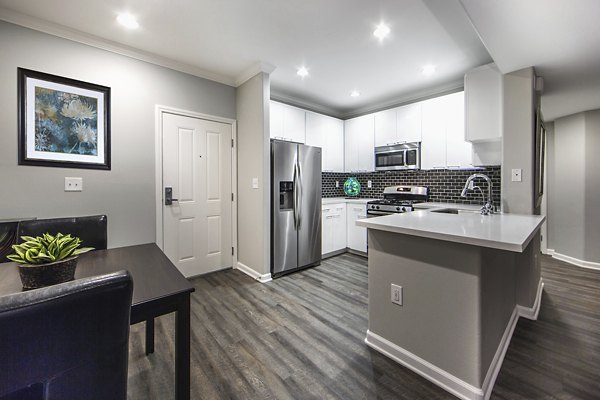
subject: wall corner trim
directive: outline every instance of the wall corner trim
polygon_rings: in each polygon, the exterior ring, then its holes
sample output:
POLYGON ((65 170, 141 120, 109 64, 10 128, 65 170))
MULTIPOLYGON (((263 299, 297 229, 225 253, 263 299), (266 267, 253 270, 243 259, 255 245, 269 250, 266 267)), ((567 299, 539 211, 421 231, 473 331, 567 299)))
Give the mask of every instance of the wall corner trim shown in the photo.
POLYGON ((272 281, 272 277, 270 273, 265 274, 261 274, 250 267, 240 262, 237 262, 237 265, 235 269, 237 269, 254 279, 261 283, 264 283, 272 281))
POLYGON ((257 62, 247 69, 238 75, 235 80, 235 86, 238 87, 259 73, 264 72, 262 73, 270 74, 277 68, 273 65, 265 62, 257 62))
POLYGON ((544 281, 540 278, 538 285, 536 296, 534 303, 532 307, 527 307, 519 305, 516 306, 519 316, 532 320, 537 320, 538 316, 541 306, 541 299, 544 286, 544 281))

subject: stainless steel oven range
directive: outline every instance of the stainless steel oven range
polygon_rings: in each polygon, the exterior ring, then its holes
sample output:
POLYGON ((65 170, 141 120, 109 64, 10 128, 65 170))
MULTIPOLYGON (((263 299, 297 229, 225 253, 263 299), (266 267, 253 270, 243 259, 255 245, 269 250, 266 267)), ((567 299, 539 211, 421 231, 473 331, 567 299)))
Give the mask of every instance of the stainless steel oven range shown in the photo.
POLYGON ((413 204, 425 202, 428 200, 428 188, 421 186, 393 186, 384 188, 383 199, 379 200, 369 201, 367 204, 367 218, 400 213, 409 212, 414 210, 413 204))

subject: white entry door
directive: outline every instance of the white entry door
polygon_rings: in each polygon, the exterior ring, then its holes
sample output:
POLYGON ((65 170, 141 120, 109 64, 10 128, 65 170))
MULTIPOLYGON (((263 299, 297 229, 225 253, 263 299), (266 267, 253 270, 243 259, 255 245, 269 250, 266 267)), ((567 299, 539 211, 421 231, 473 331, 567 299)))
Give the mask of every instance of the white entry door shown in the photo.
POLYGON ((163 232, 164 252, 186 277, 207 273, 232 266, 232 163, 231 154, 232 126, 228 124, 165 113, 163 117, 162 133, 163 141, 163 232), (165 204, 165 188, 171 188, 174 201, 170 206, 165 204))

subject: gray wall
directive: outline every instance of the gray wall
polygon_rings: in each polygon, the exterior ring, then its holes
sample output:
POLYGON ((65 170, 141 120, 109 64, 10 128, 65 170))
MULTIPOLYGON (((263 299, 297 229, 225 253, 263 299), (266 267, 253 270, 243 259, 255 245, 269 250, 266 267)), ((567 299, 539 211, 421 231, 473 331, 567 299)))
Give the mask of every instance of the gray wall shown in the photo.
POLYGON ((269 273, 270 269, 270 160, 269 135, 269 103, 270 91, 269 76, 261 72, 237 88, 238 147, 238 261, 261 275, 269 273), (259 189, 252 189, 252 178, 258 178, 259 189))
POLYGON ((534 68, 527 68, 503 76, 503 107, 504 111, 503 118, 503 153, 502 176, 502 208, 505 213, 533 214, 535 210, 533 206, 534 200, 533 184, 534 176, 534 139, 533 124, 535 100, 533 87, 534 75, 534 68), (522 169, 522 182, 511 182, 512 169, 522 169))
POLYGON ((584 113, 555 120, 554 143, 554 154, 549 160, 553 160, 555 164, 549 164, 549 168, 554 175, 554 185, 549 187, 549 205, 548 222, 553 232, 552 239, 548 246, 556 252, 580 259, 584 259, 584 252, 585 194, 585 126, 584 113), (568 156, 561 155, 560 152, 565 152, 568 156))
POLYGON ((600 263, 600 157, 598 153, 600 149, 600 110, 586 112, 585 161, 585 196, 584 200, 585 208, 585 249, 584 260, 593 262, 600 263))
POLYGON ((0 185, 3 189, 0 198, 0 218, 36 216, 42 218, 106 213, 109 219, 109 246, 114 247, 155 241, 155 164, 154 159, 155 105, 160 104, 228 118, 235 118, 235 88, 150 64, 0 21, 0 88, 0 185), (105 171, 21 166, 17 166, 17 66, 112 87, 112 171, 105 171), (64 193, 64 180, 66 176, 83 177, 83 193, 64 193))
POLYGON ((600 263, 600 191, 600 161, 597 152, 600 147, 600 110, 594 110, 557 119, 554 124, 553 141, 549 141, 548 173, 548 216, 549 238, 548 247, 557 253, 587 262, 600 263))

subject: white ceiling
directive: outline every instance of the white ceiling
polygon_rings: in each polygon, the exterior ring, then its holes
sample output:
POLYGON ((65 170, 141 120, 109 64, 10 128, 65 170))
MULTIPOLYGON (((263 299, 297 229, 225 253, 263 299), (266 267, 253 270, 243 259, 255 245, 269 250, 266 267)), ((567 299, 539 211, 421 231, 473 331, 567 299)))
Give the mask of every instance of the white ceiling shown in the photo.
POLYGON ((582 111, 600 108, 600 0, 461 0, 467 12, 490 54, 502 72, 506 73, 531 66, 535 67, 537 74, 544 77, 545 85, 542 97, 542 112, 546 120, 553 120, 559 117, 582 111))
POLYGON ((46 20, 66 37, 84 33, 88 42, 102 38, 105 47, 115 44, 123 45, 130 50, 137 50, 148 59, 155 55, 166 65, 228 84, 235 85, 261 62, 277 67, 271 76, 272 91, 278 98, 289 98, 315 105, 331 114, 345 116, 412 99, 459 86, 466 70, 492 61, 469 21, 458 0, 131 0, 0 0, 0 18, 52 32, 46 20), (134 31, 127 31, 115 22, 116 14, 127 11, 137 16, 141 27, 134 31), (391 26, 391 35, 380 43, 371 33, 381 20, 391 26), (435 64, 438 72, 430 77, 423 76, 420 69, 427 64, 435 64), (296 69, 303 65, 309 69, 309 76, 303 79, 297 76, 296 69), (349 93, 355 89, 361 92, 360 98, 350 98, 349 93))

